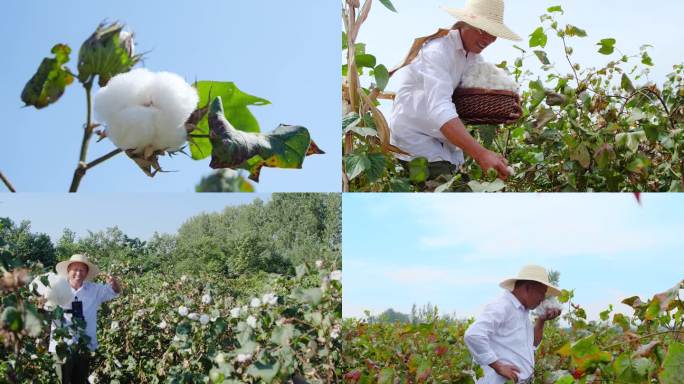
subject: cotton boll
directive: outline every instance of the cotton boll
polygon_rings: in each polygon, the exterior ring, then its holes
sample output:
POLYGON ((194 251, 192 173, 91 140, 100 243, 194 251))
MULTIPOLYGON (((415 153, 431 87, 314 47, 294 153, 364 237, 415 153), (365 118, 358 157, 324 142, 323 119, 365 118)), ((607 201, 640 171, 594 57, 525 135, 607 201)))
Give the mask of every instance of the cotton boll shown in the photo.
POLYGON ((171 151, 177 150, 187 141, 187 132, 184 125, 186 120, 194 110, 199 100, 196 90, 188 84, 178 75, 167 72, 154 73, 142 68, 113 77, 107 86, 100 89, 95 96, 95 112, 98 119, 107 125, 106 134, 119 149, 135 149, 134 153, 141 153, 150 146, 152 150, 171 151))
POLYGON ((538 307, 533 310, 533 315, 538 316, 544 316, 547 310, 556 309, 562 310, 563 306, 557 299, 556 297, 552 297, 544 300, 538 307))
POLYGON ((73 294, 66 278, 53 273, 47 273, 49 274, 42 275, 33 280, 31 285, 39 295, 46 299, 45 308, 51 310, 59 306, 67 306, 73 299, 73 294), (41 280, 41 276, 47 276, 49 284, 49 287, 44 285, 41 280))

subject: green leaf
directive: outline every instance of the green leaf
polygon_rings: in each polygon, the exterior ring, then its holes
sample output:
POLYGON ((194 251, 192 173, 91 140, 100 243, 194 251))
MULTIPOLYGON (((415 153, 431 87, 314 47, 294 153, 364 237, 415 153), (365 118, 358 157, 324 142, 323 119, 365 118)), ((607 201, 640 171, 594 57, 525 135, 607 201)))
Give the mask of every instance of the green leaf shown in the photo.
POLYGON ((358 68, 366 67, 369 68, 374 68, 376 65, 376 60, 375 56, 368 54, 359 54, 357 53, 355 57, 355 61, 358 68))
POLYGON ((541 50, 534 50, 534 54, 535 54, 542 64, 547 65, 551 64, 548 58, 546 52, 545 52, 541 50))
POLYGON ((501 190, 506 187, 505 183, 502 179, 497 179, 491 182, 481 182, 473 180, 467 183, 470 188, 474 192, 497 192, 501 190))
POLYGON ((530 36, 529 43, 529 47, 534 47, 539 46, 543 48, 546 46, 548 38, 542 27, 538 27, 533 33, 528 36, 530 36))
POLYGON ((64 44, 58 44, 53 47, 51 51, 55 56, 55 58, 44 58, 36 72, 27 83, 24 88, 21 95, 21 100, 28 106, 34 106, 37 110, 57 101, 63 95, 65 88, 73 82, 73 77, 69 71, 64 65, 69 61, 70 47, 64 44))
POLYGON ((598 52, 603 54, 605 55, 609 55, 613 53, 614 51, 614 46, 616 42, 617 41, 613 38, 606 38, 608 39, 603 39, 596 45, 600 45, 601 47, 598 52))
POLYGON ((478 127, 479 136, 483 143, 485 147, 490 147, 492 144, 496 136, 496 132, 497 126, 495 125, 483 125, 478 127))
POLYGON ((348 47, 348 38, 346 32, 342 31, 342 50, 346 50, 348 47))
POLYGON ((195 188, 195 192, 254 192, 254 187, 238 172, 230 170, 220 170, 202 178, 199 183, 195 188))
POLYGON ((356 112, 351 112, 349 113, 343 117, 342 122, 342 128, 344 132, 345 132, 354 127, 358 125, 359 122, 361 122, 361 116, 356 112))
POLYGON ((565 34, 568 36, 586 37, 587 35, 586 31, 575 26, 567 24, 565 30, 565 34))
POLYGON ((684 344, 676 342, 672 342, 669 347, 667 355, 663 364, 663 370, 660 376, 661 382, 663 384, 678 384, 684 382, 684 344))
POLYGON ((378 376, 378 379, 377 384, 393 384, 394 378, 395 373, 393 368, 389 367, 386 367, 381 370, 378 376))
POLYGON ((294 325, 290 324, 285 324, 276 327, 273 331, 271 337, 271 342, 278 345, 282 347, 289 345, 290 341, 294 335, 294 329, 295 331, 294 325))
POLYGON ((2 328, 4 328, 12 332, 19 333, 23 328, 23 322, 21 312, 14 307, 6 307, 0 316, 0 324, 2 324, 2 328))
POLYGON ((551 13, 556 12, 560 12, 562 15, 564 12, 561 6, 559 5, 557 6, 548 7, 547 12, 551 13))
POLYGON ((392 178, 390 181, 390 190, 393 192, 411 192, 412 190, 411 184, 409 183, 408 179, 404 178, 392 178))
POLYGON ((626 91, 631 93, 635 91, 633 84, 627 75, 628 74, 623 73, 621 79, 621 88, 626 91))
MULTIPOLYGON (((230 124, 238 130, 248 132, 259 132, 260 128, 258 122, 247 107, 250 105, 261 106, 271 104, 268 100, 248 94, 242 91, 232 82, 202 81, 198 81, 194 85, 198 92, 199 100, 197 108, 198 110, 206 108, 211 100, 217 97, 221 97, 224 110, 224 115, 230 124)), ((212 146, 211 141, 207 138, 199 137, 201 138, 194 137, 189 140, 192 159, 199 160, 208 157, 212 152, 212 146)), ((208 135, 209 131, 208 118, 205 110, 201 115, 195 128, 190 135, 208 135)))
POLYGON ((258 182, 260 171, 263 166, 281 168, 301 168, 305 157, 310 154, 323 153, 311 139, 307 129, 300 126, 281 125, 270 133, 262 134, 237 131, 225 118, 221 97, 216 97, 210 107, 208 120, 211 131, 212 157, 210 167, 215 168, 240 168, 248 170, 250 174, 249 178, 258 182))
POLYGON ((382 177, 386 166, 386 156, 382 153, 352 153, 345 158, 345 165, 346 173, 350 180, 352 180, 360 175, 360 174, 365 173, 370 183, 382 177))
POLYGON ((390 0, 380 0, 380 3, 384 5, 387 9, 396 13, 397 12, 395 8, 391 2, 390 0))
POLYGON ((652 60, 650 56, 649 56, 647 52, 643 52, 642 55, 642 60, 641 62, 645 65, 649 66, 653 66, 654 65, 652 60))
POLYGON ((257 361, 249 366, 246 373, 253 377, 261 379, 267 383, 271 383, 277 376, 280 369, 280 363, 276 361, 276 362, 266 364, 257 361))
POLYGON ((591 161, 591 156, 587 147, 584 143, 580 143, 580 144, 569 150, 569 155, 570 159, 578 162, 583 168, 588 169, 590 165, 591 161))
POLYGON ((291 294, 291 297, 297 300, 313 305, 317 305, 321 302, 322 298, 322 292, 320 288, 309 288, 305 289, 305 288, 298 287, 293 290, 291 294))
POLYGON ((422 157, 418 157, 411 160, 408 165, 409 169, 410 180, 414 183, 421 183, 426 181, 429 175, 428 162, 426 158, 422 157))
POLYGON ((376 66, 373 71, 376 83, 376 87, 381 91, 384 90, 389 80, 389 73, 387 69, 384 65, 380 64, 380 65, 376 66))

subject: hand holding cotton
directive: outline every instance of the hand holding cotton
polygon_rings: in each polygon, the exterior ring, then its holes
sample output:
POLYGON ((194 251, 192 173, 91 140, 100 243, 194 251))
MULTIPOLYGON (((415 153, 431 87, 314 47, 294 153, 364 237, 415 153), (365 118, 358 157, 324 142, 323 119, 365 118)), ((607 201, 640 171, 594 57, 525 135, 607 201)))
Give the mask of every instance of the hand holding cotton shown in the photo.
POLYGON ((187 132, 184 124, 197 105, 199 99, 196 90, 176 74, 165 72, 154 73, 144 68, 140 68, 113 77, 105 87, 99 89, 94 98, 94 107, 97 119, 107 124, 106 135, 118 148, 140 154, 147 149, 149 151, 178 151, 187 140, 187 132))

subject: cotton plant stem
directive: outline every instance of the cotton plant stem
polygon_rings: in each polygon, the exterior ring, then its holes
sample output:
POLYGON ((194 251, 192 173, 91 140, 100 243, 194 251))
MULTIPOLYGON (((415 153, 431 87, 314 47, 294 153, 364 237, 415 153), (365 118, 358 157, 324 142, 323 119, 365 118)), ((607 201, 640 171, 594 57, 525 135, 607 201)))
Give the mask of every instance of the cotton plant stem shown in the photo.
POLYGON ((68 192, 77 192, 79 186, 82 179, 85 175, 87 170, 109 159, 122 152, 121 148, 114 150, 96 159, 89 163, 86 162, 89 143, 92 137, 94 129, 97 125, 94 125, 92 119, 92 90, 93 78, 91 78, 83 84, 86 92, 86 122, 79 157, 79 161, 74 173, 70 187, 68 192))
POLYGON ((11 183, 2 172, 1 170, 0 173, 0 178, 5 185, 9 190, 10 192, 15 193, 16 193, 16 190, 11 183))

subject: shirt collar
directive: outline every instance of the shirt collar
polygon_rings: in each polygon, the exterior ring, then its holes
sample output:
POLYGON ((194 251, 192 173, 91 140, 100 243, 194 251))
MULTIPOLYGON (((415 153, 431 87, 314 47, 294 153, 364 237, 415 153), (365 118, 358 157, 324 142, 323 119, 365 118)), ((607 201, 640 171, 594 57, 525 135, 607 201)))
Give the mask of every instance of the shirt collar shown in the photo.
POLYGON ((454 45, 454 47, 458 50, 460 50, 466 53, 463 44, 460 34, 460 30, 453 30, 451 31, 450 31, 448 36, 454 45))
POLYGON ((520 310, 527 311, 527 310, 524 306, 515 295, 511 292, 507 290, 506 290, 504 294, 508 299, 516 308, 520 310))

